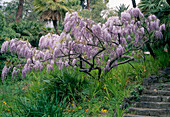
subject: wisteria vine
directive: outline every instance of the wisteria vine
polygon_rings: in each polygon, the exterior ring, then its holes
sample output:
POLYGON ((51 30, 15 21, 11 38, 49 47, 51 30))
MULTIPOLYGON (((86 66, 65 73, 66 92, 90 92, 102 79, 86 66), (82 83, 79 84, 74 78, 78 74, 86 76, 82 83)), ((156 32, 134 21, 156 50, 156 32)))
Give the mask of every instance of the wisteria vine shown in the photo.
MULTIPOLYGON (((57 65, 60 70, 65 67, 71 66, 74 67, 78 67, 80 72, 84 72, 91 76, 92 76, 91 71, 96 70, 98 71, 98 78, 102 77, 101 76, 102 72, 106 73, 116 66, 126 63, 130 61, 134 60, 133 53, 142 48, 146 44, 151 42, 151 36, 154 37, 154 41, 156 41, 163 38, 162 32, 160 31, 165 30, 165 24, 161 25, 159 19, 158 20, 154 14, 145 19, 144 16, 138 8, 135 8, 121 13, 121 18, 115 16, 108 18, 106 23, 102 24, 98 24, 93 21, 89 19, 85 19, 80 17, 77 12, 70 13, 66 13, 64 21, 64 28, 63 32, 59 35, 53 34, 48 34, 40 38, 39 43, 39 49, 33 48, 29 42, 24 41, 16 39, 13 39, 9 41, 5 41, 2 45, 1 49, 1 53, 5 53, 9 50, 11 53, 16 54, 20 57, 24 57, 27 61, 22 70, 22 77, 25 78, 26 74, 32 70, 37 70, 41 71, 45 65, 47 68, 47 73, 52 70, 54 65, 57 65)), ((8 67, 4 65, 1 76, 2 82, 3 82, 9 71, 8 67)), ((13 67, 12 78, 14 78, 20 71, 17 67, 13 67)))

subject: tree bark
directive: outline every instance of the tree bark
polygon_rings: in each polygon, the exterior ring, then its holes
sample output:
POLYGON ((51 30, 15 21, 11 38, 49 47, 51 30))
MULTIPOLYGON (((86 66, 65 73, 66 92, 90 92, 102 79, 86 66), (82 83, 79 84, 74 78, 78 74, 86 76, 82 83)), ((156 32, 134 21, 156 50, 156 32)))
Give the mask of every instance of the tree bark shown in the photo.
POLYGON ((132 1, 133 8, 136 8, 136 2, 137 1, 133 0, 132 1))
POLYGON ((53 25, 55 30, 58 35, 60 35, 59 31, 57 27, 57 20, 55 19, 56 20, 51 20, 53 21, 53 25))
POLYGON ((154 58, 155 60, 156 56, 149 43, 146 44, 148 50, 153 58, 154 58))
POLYGON ((16 19, 15 20, 16 22, 20 22, 20 21, 22 18, 22 14, 23 8, 24 0, 19 0, 19 3, 16 15, 16 19))
POLYGON ((87 9, 90 10, 90 0, 87 0, 87 9))

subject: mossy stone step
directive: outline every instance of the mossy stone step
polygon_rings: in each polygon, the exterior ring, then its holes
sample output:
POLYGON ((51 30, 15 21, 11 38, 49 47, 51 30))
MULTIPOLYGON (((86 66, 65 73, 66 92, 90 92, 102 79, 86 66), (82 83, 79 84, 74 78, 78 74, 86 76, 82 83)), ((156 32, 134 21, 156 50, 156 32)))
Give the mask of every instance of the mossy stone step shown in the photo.
POLYGON ((139 115, 131 114, 127 114, 122 117, 153 117, 155 116, 151 116, 139 115))
POLYGON ((159 90, 170 91, 170 88, 154 88, 152 87, 148 89, 153 90, 159 90))
POLYGON ((144 89, 143 94, 147 95, 158 96, 156 95, 163 96, 170 96, 170 91, 160 90, 145 90, 144 89))
POLYGON ((140 97, 140 101, 145 101, 158 102, 170 102, 170 96, 155 96, 145 95, 141 95, 140 97))
POLYGON ((138 115, 155 116, 158 117, 170 117, 170 109, 158 109, 144 108, 131 107, 130 106, 129 111, 138 115))
POLYGON ((150 86, 150 89, 161 89, 159 90, 163 89, 170 88, 170 83, 168 82, 166 83, 156 83, 150 86))
POLYGON ((136 105, 136 107, 148 108, 157 109, 168 109, 169 108, 170 110, 170 102, 137 102, 136 105))

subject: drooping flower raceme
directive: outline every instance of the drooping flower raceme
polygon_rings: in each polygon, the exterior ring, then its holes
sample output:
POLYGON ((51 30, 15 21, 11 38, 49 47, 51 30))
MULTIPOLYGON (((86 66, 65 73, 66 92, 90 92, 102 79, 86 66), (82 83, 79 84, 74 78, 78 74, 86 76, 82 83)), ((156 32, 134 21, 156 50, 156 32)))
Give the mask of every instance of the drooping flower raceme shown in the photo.
POLYGON ((3 53, 7 51, 9 43, 9 41, 5 41, 2 45, 1 49, 1 53, 3 53))

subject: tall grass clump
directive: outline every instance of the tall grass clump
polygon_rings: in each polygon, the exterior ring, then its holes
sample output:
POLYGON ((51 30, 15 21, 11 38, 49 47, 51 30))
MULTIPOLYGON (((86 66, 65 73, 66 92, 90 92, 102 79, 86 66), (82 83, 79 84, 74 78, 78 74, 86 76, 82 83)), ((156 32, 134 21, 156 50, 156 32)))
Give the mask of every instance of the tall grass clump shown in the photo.
MULTIPOLYGON (((18 107, 17 111, 12 111, 12 113, 16 114, 18 116, 41 117, 59 117, 63 116, 63 110, 65 109, 67 101, 66 103, 67 96, 66 98, 65 96, 62 100, 60 99, 59 101, 59 98, 54 96, 55 95, 48 95, 48 93, 43 91, 42 91, 39 93, 35 92, 31 94, 33 96, 30 98, 25 97, 17 99, 16 101, 17 109, 18 107)), ((57 94, 59 92, 56 92, 56 96, 57 94)))

